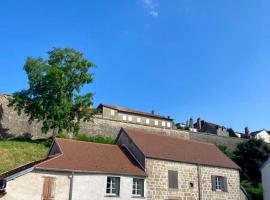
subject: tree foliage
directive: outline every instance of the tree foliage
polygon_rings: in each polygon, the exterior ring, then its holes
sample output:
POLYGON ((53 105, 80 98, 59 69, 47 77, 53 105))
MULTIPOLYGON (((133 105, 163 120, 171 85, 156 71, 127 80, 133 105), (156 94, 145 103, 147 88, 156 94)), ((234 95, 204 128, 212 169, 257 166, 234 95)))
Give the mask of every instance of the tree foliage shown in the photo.
POLYGON ((270 152, 270 147, 261 140, 253 139, 251 139, 239 144, 234 152, 234 160, 241 168, 242 169, 241 174, 241 178, 250 181, 252 184, 257 185, 261 180, 260 168, 265 161, 266 161, 269 156, 270 152))
POLYGON ((229 131, 229 136, 232 137, 237 137, 237 135, 236 135, 234 130, 231 128, 227 129, 228 133, 229 131))
POLYGON ((42 132, 47 133, 51 128, 56 132, 60 132, 64 130, 75 133, 79 131, 80 120, 87 121, 91 120, 95 113, 93 109, 89 109, 93 103, 92 97, 93 93, 88 93, 84 95, 80 95, 81 88, 85 85, 93 82, 93 75, 88 71, 95 66, 94 64, 86 59, 83 54, 71 48, 54 48, 53 50, 48 52, 48 61, 40 57, 36 58, 28 57, 24 66, 24 69, 27 75, 29 84, 29 88, 18 92, 15 92, 9 102, 9 106, 13 106, 20 115, 23 112, 27 114, 31 123, 34 120, 43 121, 42 132))

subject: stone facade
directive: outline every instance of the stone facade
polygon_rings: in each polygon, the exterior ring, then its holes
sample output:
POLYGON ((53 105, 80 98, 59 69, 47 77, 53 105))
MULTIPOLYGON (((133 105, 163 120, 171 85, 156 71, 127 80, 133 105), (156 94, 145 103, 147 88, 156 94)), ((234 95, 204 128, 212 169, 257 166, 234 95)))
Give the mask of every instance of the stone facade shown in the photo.
POLYGON ((148 115, 144 115, 142 114, 140 115, 136 113, 129 112, 124 112, 120 110, 115 109, 110 107, 100 106, 102 108, 102 112, 101 114, 103 119, 108 119, 116 121, 124 122, 132 124, 136 124, 141 125, 155 127, 166 129, 175 129, 175 126, 172 119, 168 117, 169 118, 161 118, 154 114, 148 115))
POLYGON ((199 188, 198 183, 199 175, 198 170, 200 173, 200 188, 201 200, 240 200, 240 183, 239 172, 238 170, 221 168, 204 166, 199 166, 199 170, 197 165, 184 163, 152 159, 146 158, 146 173, 149 175, 146 181, 147 189, 147 199, 152 200, 167 200, 171 199, 176 200, 199 200, 199 188), (222 192, 212 191, 211 175, 223 176, 227 177, 228 192, 222 192), (168 189, 168 170, 173 170, 178 172, 178 189, 168 189))

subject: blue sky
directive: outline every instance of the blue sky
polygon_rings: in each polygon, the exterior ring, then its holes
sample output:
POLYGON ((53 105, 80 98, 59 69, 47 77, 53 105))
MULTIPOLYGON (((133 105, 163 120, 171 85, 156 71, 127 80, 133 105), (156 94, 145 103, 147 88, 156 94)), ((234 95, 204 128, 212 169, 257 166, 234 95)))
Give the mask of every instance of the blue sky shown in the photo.
POLYGON ((18 1, 10 0, 0 2, 0 93, 12 93, 27 87, 27 79, 23 70, 23 65, 27 56, 41 56, 46 57, 46 52, 55 47, 72 47, 83 52, 87 58, 96 64, 97 68, 92 71, 95 75, 94 83, 84 88, 83 92, 91 91, 95 93, 95 106, 102 102, 147 111, 155 110, 157 113, 172 116, 177 122, 184 121, 189 117, 201 118, 242 131, 246 125, 252 130, 264 128, 270 129, 270 86, 269 82, 270 68, 270 1, 266 0, 129 0, 84 0, 71 1, 67 0, 52 0, 40 1, 30 0, 18 1))

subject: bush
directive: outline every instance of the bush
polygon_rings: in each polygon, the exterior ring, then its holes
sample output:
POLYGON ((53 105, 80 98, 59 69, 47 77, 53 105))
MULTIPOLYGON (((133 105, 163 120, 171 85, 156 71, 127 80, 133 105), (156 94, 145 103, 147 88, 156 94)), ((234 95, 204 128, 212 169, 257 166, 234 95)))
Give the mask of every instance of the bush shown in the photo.
POLYGON ((241 184, 245 189, 251 196, 253 200, 263 200, 263 192, 262 183, 258 183, 258 186, 256 187, 251 183, 246 180, 245 180, 241 182, 241 184))
POLYGON ((116 138, 107 136, 99 135, 92 135, 94 136, 90 135, 80 134, 76 134, 74 137, 74 139, 82 141, 85 141, 98 143, 109 144, 113 144, 115 140, 115 139, 116 138))

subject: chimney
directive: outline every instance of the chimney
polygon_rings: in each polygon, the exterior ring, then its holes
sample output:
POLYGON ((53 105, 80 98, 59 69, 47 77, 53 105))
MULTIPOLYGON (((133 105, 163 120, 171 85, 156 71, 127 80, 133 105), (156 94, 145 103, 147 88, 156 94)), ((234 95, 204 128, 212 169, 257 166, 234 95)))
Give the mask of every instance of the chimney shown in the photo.
POLYGON ((201 118, 197 118, 197 129, 200 130, 201 130, 202 127, 201 118))
POLYGON ((152 115, 155 115, 155 111, 153 109, 151 112, 152 115))
POLYGON ((191 117, 189 120, 189 128, 194 128, 193 119, 191 117))
POLYGON ((245 127, 245 136, 248 137, 250 136, 250 132, 248 127, 245 127))

